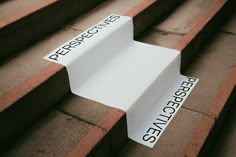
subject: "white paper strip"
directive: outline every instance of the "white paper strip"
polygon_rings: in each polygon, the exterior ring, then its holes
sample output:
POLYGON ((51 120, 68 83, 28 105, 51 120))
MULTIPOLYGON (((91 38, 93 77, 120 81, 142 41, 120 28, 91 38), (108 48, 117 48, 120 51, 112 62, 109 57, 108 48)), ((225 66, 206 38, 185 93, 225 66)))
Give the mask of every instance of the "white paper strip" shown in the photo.
POLYGON ((104 20, 75 38, 56 49, 48 55, 44 57, 47 60, 61 64, 66 66, 69 76, 70 86, 72 93, 104 104, 113 107, 121 109, 127 112, 128 137, 136 141, 152 148, 183 103, 199 79, 196 79, 180 75, 180 60, 181 62, 180 52, 172 49, 141 43, 133 40, 133 27, 132 18, 118 15, 111 15, 104 20))

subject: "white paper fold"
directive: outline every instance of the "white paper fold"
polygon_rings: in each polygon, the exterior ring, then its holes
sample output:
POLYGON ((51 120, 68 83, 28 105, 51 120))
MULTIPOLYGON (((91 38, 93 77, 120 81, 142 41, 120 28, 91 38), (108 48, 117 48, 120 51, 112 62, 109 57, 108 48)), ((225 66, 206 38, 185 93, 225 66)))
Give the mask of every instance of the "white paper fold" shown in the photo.
POLYGON ((93 27, 90 28, 80 35, 56 49, 51 53, 43 58, 66 66, 69 76, 70 86, 72 93, 104 104, 113 107, 121 109, 127 112, 128 137, 136 141, 152 148, 169 123, 183 103, 199 79, 196 79, 180 75, 180 63, 181 59, 180 52, 172 49, 141 43, 133 40, 133 27, 132 18, 118 15, 111 15, 93 27))

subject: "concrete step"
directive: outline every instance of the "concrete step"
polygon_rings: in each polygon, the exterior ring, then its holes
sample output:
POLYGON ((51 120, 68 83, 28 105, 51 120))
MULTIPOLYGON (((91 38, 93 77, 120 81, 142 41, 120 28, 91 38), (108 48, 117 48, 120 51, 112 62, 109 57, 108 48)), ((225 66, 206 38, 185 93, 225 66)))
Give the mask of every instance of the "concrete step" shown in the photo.
MULTIPOLYGON (((69 93, 69 87, 67 75, 64 67, 54 64, 50 64, 38 73, 29 75, 30 78, 5 93, 0 100, 2 110, 0 120, 4 121, 0 124, 6 124, 6 128, 10 128, 14 130, 19 127, 24 128, 32 121, 28 118, 36 117, 35 112, 39 114, 49 106, 58 101, 57 107, 50 112, 43 120, 27 132, 29 132, 5 155, 12 156, 24 156, 24 153, 45 156, 52 156, 56 154, 56 156, 68 154, 68 156, 83 156, 87 155, 108 156, 117 152, 121 145, 127 140, 126 125, 126 117, 123 111, 105 106, 101 104, 79 97, 69 93), (16 117, 10 117, 13 119, 6 119, 17 112, 16 117), (16 122, 23 124, 26 126, 16 126, 16 122), (35 145, 38 147, 29 147, 29 145, 35 145), (60 98, 65 96, 62 102, 60 98), (63 134, 62 139, 58 138, 63 134), (59 88, 58 84, 62 85, 59 88)), ((200 47, 202 43, 215 29, 220 19, 229 9, 231 1, 211 0, 202 2, 190 1, 184 3, 164 21, 151 28, 136 39, 159 45, 174 48, 182 51, 182 72, 186 67, 191 62, 194 55, 200 47), (182 24, 189 27, 184 30, 174 31, 173 27, 182 28, 182 24), (187 18, 183 21, 178 23, 179 18, 170 18, 181 15, 187 18), (189 10, 193 10, 197 5, 199 9, 188 14, 189 10), (203 7, 208 4, 206 8, 199 7, 202 3, 203 7), (194 18, 194 21, 189 21, 194 18)), ((163 7, 165 12, 167 1, 145 1, 124 15, 134 16, 135 29, 136 35, 140 32, 147 26, 152 23, 163 14, 163 7), (156 14, 159 10, 162 14, 156 14), (145 21, 145 25, 139 25, 145 21)), ((179 152, 193 132, 194 128, 204 115, 204 113, 199 113, 184 106, 175 118, 172 123, 176 125, 181 131, 179 141, 183 143, 178 147, 170 151, 172 147, 166 147, 166 149, 160 150, 160 146, 165 147, 165 143, 159 144, 159 151, 168 153, 179 152), (178 115, 182 115, 182 119, 189 125, 184 125, 187 131, 188 135, 184 134, 179 125, 178 115)), ((77 21, 67 27, 66 29, 81 30, 77 28, 77 21)), ((131 142, 131 147, 141 147, 140 145, 131 142)), ((173 137, 174 134, 166 129, 168 136, 173 137)), ((97 15, 97 10, 87 15, 89 16, 97 15)), ((199 93, 205 93, 201 87, 199 93)), ((190 95, 189 102, 192 99, 190 95)), ((191 104, 186 102, 185 105, 191 104)))
MULTIPOLYGON (((235 128, 236 126, 236 113, 235 115, 236 110, 236 106, 235 104, 236 100, 232 101, 234 97, 232 93, 231 96, 231 104, 230 106, 230 101, 228 101, 228 106, 226 111, 228 110, 228 112, 224 112, 226 114, 222 114, 219 116, 223 117, 219 126, 218 124, 218 131, 217 128, 212 130, 216 130, 211 142, 209 145, 211 144, 211 147, 206 151, 211 152, 208 156, 221 157, 227 156, 225 157, 231 157, 235 156, 236 152, 235 148, 236 134, 235 128)), ((225 33, 228 33, 229 36, 233 36, 236 37, 236 12, 234 12, 232 16, 224 26, 221 30, 225 33)), ((234 76, 236 76, 236 69, 234 66, 234 76)), ((235 92, 235 86, 234 88, 234 94, 235 92)))
MULTIPOLYGON (((235 134, 232 132, 235 127, 231 125, 231 132, 223 132, 223 130, 229 130, 229 125, 236 121, 231 119, 230 121, 228 117, 230 113, 232 114, 234 108, 236 97, 235 86, 236 88, 236 60, 235 47, 236 36, 219 30, 218 31, 211 40, 206 42, 204 48, 199 50, 199 53, 193 61, 184 72, 184 74, 196 77, 200 79, 198 84, 188 99, 177 114, 174 120, 170 124, 154 148, 150 149, 136 143, 131 140, 128 140, 117 156, 127 157, 125 156, 134 157, 148 156, 152 157, 156 156, 165 157, 179 156, 184 157, 188 157, 223 156, 227 156, 225 157, 235 156, 234 149, 235 134), (225 141, 226 136, 228 141, 227 145, 224 143, 220 143, 217 141, 225 141), (222 129, 225 126, 225 122, 228 128, 222 129), (231 150, 226 152, 222 150, 231 150)), ((235 117, 231 115, 230 118, 235 117)))
MULTIPOLYGON (((212 129, 219 119, 219 115, 224 113, 223 108, 227 106, 231 100, 228 98, 233 97, 233 89, 235 86, 235 69, 231 69, 236 62, 236 57, 234 52, 235 46, 233 43, 235 42, 235 37, 226 35, 228 34, 220 32, 220 34, 214 37, 213 42, 208 42, 208 40, 202 40, 202 44, 205 48, 198 50, 198 44, 190 48, 186 52, 194 53, 194 51, 198 54, 192 59, 186 56, 191 63, 190 65, 186 63, 183 72, 183 74, 201 79, 195 88, 174 119, 170 124, 154 148, 150 149, 136 143, 131 140, 128 140, 117 156, 133 156, 137 157, 146 156, 156 156, 171 157, 173 156, 194 157, 203 155, 208 156, 210 151, 203 151, 208 149, 204 148, 202 144, 206 143, 207 138, 214 129, 212 129), (205 154, 201 152, 205 152, 205 154)), ((179 28, 175 25, 169 25, 171 28, 166 29, 165 35, 172 36, 171 41, 176 40, 177 35, 181 35, 182 30, 173 32, 173 26, 179 28)), ((173 20, 161 23, 154 28, 158 28, 169 23, 178 23, 173 20)), ((170 17, 177 17, 178 14, 174 14, 170 17)), ((183 5, 179 9, 175 12, 180 12, 183 5)), ((152 43, 159 42, 152 39, 152 43)), ((196 40, 201 41, 201 37, 196 40)), ((180 21, 176 18, 173 19, 180 21)), ((162 33, 162 30, 158 31, 162 33)), ((150 34, 154 34, 151 31, 150 34)))
MULTIPOLYGON (((224 118, 221 123, 216 133, 216 127, 214 127, 214 139, 209 143, 207 144, 211 146, 204 152, 208 152, 209 156, 212 157, 234 157, 236 152, 235 148, 236 134, 236 130, 235 132, 236 126, 236 113, 235 115, 236 110, 236 106, 235 104, 236 100, 234 99, 235 100, 231 100, 231 103, 229 107, 228 105, 228 111, 224 113, 224 118)), ((234 97, 233 95, 230 97, 235 98, 236 97, 235 94, 235 88, 234 90, 234 97)), ((230 102, 230 101, 228 102, 229 104, 230 102)), ((212 133, 209 134, 212 135, 212 133)))
POLYGON ((33 0, 29 2, 27 2, 23 0, 17 0, 15 1, 4 1, 0 3, 0 9, 1 11, 0 20, 2 20, 6 19, 23 11, 28 8, 33 7, 31 6, 38 5, 40 2, 40 0, 33 0))
POLYGON ((203 71, 210 73, 211 77, 209 81, 212 85, 205 89, 206 93, 210 92, 215 95, 213 100, 209 100, 207 97, 206 100, 211 101, 209 106, 204 107, 204 105, 197 110, 202 110, 206 112, 206 113, 196 128, 193 135, 188 141, 182 153, 182 156, 223 156, 228 157, 235 156, 235 145, 234 147, 235 136, 234 129, 235 117, 233 113, 235 109, 236 94, 235 90, 236 84, 236 62, 235 51, 236 31, 236 12, 229 16, 227 21, 210 42, 209 41, 203 51, 207 54, 203 56, 199 55, 201 65, 208 65, 197 69, 196 73, 203 73, 203 71), (218 91, 213 89, 218 88, 218 91), (201 70, 204 68, 206 70, 201 70))
POLYGON ((82 14, 90 9, 95 7, 99 4, 105 0, 84 0, 80 1, 74 0, 61 0, 63 1, 55 0, 34 0, 30 1, 18 0, 13 1, 4 1, 0 3, 0 8, 1 12, 0 19, 0 37, 1 47, 0 62, 2 62, 11 56, 15 54, 20 50, 33 43, 37 41, 46 35, 58 29, 63 27, 67 22, 82 14))
POLYGON ((66 26, 52 35, 50 35, 44 39, 18 53, 17 55, 1 65, 0 69, 1 75, 5 78, 1 79, 0 110, 0 120, 2 125, 1 144, 1 149, 7 148, 7 143, 12 143, 10 139, 14 139, 14 137, 21 133, 33 122, 49 108, 62 99, 66 95, 70 93, 66 69, 59 65, 47 62, 41 58, 61 44, 70 39, 78 35, 83 30, 94 24, 98 21, 111 13, 115 13, 122 14, 126 13, 135 18, 135 22, 147 22, 140 27, 135 27, 136 34, 172 9, 171 7, 167 8, 166 5, 174 7, 177 5, 178 1, 159 1, 157 2, 152 0, 146 1, 134 0, 129 2, 115 1, 110 1, 103 4, 93 10, 86 15, 77 19, 72 23, 66 26), (146 19, 147 16, 156 12, 152 18, 146 19), (93 21, 89 20, 93 17, 95 17, 93 21), (154 10, 158 8, 158 12, 154 10))
MULTIPOLYGON (((228 75, 223 82, 216 95, 209 106, 207 111, 195 129, 194 132, 187 142, 181 154, 181 157, 189 156, 191 157, 200 156, 198 157, 211 156, 224 156, 226 157, 235 156, 234 144, 235 136, 234 132, 226 132, 230 129, 227 128, 234 128, 235 126, 228 126, 234 123, 235 119, 230 119, 230 123, 228 118, 233 118, 232 113, 235 109, 234 107, 236 99, 236 92, 235 88, 236 82, 236 67, 234 66, 228 75), (223 141, 227 141, 224 143, 218 143, 223 141), (231 150, 229 151, 224 151, 225 150, 231 150)), ((229 55, 228 58, 236 56, 233 55, 229 55)), ((225 40, 222 37, 221 41, 225 40)), ((235 60, 234 63, 235 65, 235 60)))

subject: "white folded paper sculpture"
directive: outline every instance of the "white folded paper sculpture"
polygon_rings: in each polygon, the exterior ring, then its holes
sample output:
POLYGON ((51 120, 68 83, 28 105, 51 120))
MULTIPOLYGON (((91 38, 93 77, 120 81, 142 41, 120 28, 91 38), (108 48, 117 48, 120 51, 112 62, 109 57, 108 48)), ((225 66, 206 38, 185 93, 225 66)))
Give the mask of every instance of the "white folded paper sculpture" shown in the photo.
POLYGON ((141 43, 133 40, 133 27, 132 18, 118 15, 111 15, 96 25, 90 28, 83 33, 58 48, 43 58, 64 65, 68 71, 71 91, 75 94, 104 104, 113 107, 126 111, 127 115, 128 136, 135 141, 150 147, 153 147, 169 123, 183 103, 199 79, 196 79, 180 75, 180 67, 181 57, 179 51, 162 47, 141 43))

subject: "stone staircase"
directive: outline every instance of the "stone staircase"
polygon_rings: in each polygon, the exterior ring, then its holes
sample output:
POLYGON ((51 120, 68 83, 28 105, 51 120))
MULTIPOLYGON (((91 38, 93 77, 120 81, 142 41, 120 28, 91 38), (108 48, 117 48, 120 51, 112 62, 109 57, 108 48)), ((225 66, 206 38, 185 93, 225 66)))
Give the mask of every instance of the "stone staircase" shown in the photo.
POLYGON ((220 115, 225 115, 225 109, 235 96, 233 95, 236 82, 235 61, 236 57, 234 52, 235 46, 235 36, 228 37, 230 33, 235 34, 235 32, 227 29, 215 34, 220 31, 221 25, 235 6, 235 1, 217 0, 196 1, 164 0, 132 0, 128 1, 116 0, 104 1, 100 0, 92 1, 83 1, 69 0, 65 1, 51 0, 36 0, 28 2, 20 0, 11 1, 5 0, 0 3, 0 25, 0 40, 1 46, 0 61, 0 74, 1 78, 0 85, 0 148, 3 156, 112 156, 197 156, 207 153, 209 143, 214 139, 211 133, 217 128, 220 115), (154 148, 150 149, 128 139, 127 130, 126 115, 124 111, 101 104, 75 95, 70 92, 69 82, 66 67, 41 59, 47 54, 62 44, 84 31, 112 13, 133 17, 135 40, 155 45, 172 48, 181 51, 181 73, 201 79, 199 83, 170 124, 154 148), (221 42, 225 43, 222 49, 221 42))

